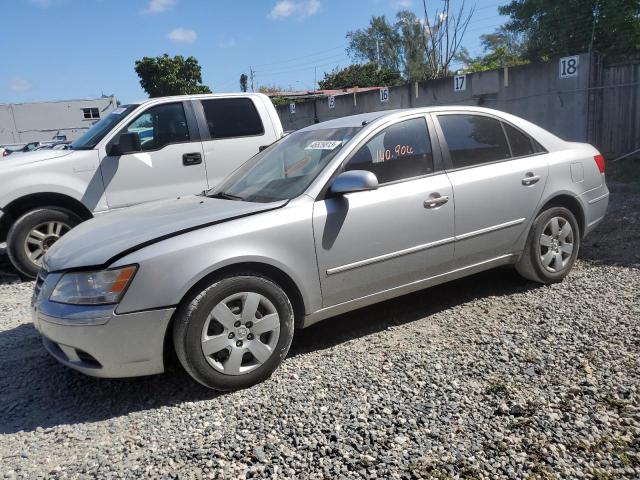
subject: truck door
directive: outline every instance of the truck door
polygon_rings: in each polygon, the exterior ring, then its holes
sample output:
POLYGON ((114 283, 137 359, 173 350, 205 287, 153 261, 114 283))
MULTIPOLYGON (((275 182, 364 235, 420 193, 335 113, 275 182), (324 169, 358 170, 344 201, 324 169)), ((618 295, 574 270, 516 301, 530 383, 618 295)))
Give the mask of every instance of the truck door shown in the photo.
MULTIPOLYGON (((118 156, 104 156, 100 163, 109 208, 118 208, 155 200, 199 193, 208 188, 201 141, 191 106, 183 102, 173 102, 151 106, 136 117, 120 132, 138 133, 142 151, 118 156)), ((111 142, 118 142, 118 135, 111 142)))

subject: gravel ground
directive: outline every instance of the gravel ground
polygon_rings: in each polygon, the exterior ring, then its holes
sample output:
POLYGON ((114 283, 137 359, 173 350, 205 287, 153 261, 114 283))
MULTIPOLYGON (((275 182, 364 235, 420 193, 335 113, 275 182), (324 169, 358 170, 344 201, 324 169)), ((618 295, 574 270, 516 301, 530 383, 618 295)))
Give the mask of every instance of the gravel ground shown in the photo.
POLYGON ((102 380, 86 377, 60 366, 45 353, 27 314, 32 284, 17 282, 0 251, 0 256, 0 356, 0 477, 11 478, 142 478, 596 478, 640 478, 640 192, 616 186, 608 218, 586 242, 575 270, 563 284, 544 287, 526 282, 507 269, 488 272, 338 317, 297 334, 289 357, 269 381, 245 391, 219 395, 200 387, 179 371, 153 377, 125 380, 102 380))

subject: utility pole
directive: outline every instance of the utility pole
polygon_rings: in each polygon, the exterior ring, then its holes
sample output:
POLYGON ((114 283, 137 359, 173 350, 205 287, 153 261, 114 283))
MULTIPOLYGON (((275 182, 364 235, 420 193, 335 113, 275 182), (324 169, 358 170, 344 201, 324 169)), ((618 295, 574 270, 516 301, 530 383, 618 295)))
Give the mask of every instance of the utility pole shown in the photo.
POLYGON ((314 67, 314 87, 313 89, 314 91, 318 89, 317 78, 317 67, 314 67))
POLYGON ((592 53, 593 49, 593 45, 595 36, 595 29, 596 25, 599 15, 600 11, 599 6, 599 1, 597 1, 595 7, 593 14, 593 18, 592 31, 590 43, 589 48, 589 53, 592 53))
POLYGON ((252 67, 249 68, 250 72, 250 77, 251 91, 255 93, 254 82, 255 73, 252 67))
POLYGON ((380 51, 379 40, 380 39, 376 38, 376 49, 377 55, 376 54, 377 61, 377 65, 379 71, 380 69, 380 51))

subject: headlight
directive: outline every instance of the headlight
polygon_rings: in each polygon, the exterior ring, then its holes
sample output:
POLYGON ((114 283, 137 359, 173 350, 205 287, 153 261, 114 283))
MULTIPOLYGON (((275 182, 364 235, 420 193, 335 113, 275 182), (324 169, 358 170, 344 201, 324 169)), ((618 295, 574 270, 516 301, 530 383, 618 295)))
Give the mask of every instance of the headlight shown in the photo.
POLYGON ((137 270, 137 266, 128 266, 122 268, 100 271, 65 273, 58 282, 49 299, 54 302, 79 305, 101 305, 118 303, 137 270))

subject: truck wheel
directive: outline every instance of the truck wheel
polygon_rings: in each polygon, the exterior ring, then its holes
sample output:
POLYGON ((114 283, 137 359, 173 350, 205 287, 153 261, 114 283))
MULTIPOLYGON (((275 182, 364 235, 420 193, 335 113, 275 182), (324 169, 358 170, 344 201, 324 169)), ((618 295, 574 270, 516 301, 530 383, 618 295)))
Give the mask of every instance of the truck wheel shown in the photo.
POLYGON ((572 212, 563 207, 552 207, 541 212, 532 225, 523 253, 516 266, 517 271, 524 277, 530 280, 546 284, 561 282, 567 276, 576 260, 580 244, 580 232, 578 224, 572 212))
POLYGON ((285 292, 274 282, 257 274, 243 274, 221 279, 188 300, 178 309, 174 323, 173 338, 176 353, 185 370, 197 381, 209 388, 224 391, 246 388, 267 379, 285 358, 292 341, 294 329, 294 315, 292 306, 285 292))
POLYGON ((7 237, 7 253, 11 262, 21 276, 31 279, 35 278, 41 266, 44 255, 57 240, 82 221, 78 215, 66 209, 55 207, 45 207, 29 211, 17 219, 10 228, 7 237))

